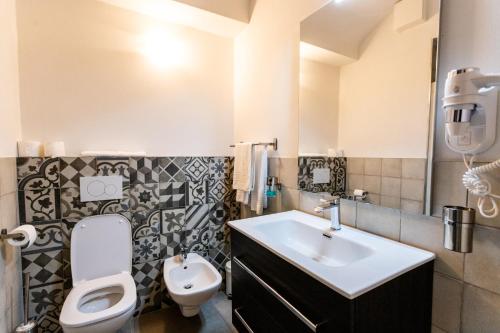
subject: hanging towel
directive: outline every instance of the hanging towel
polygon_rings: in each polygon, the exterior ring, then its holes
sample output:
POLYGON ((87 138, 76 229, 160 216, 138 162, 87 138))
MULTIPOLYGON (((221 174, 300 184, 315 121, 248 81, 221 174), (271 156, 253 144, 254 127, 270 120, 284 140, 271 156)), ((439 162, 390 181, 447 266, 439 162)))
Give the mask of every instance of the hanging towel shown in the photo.
POLYGON ((252 143, 241 143, 235 145, 234 155, 235 154, 233 181, 233 188, 237 191, 236 200, 244 204, 249 204, 250 192, 252 191, 254 183, 254 174, 253 151, 253 147, 252 143))
POLYGON ((267 200, 266 189, 268 170, 268 155, 267 150, 265 146, 256 146, 254 152, 254 184, 250 199, 251 205, 251 210, 256 212, 257 215, 262 215, 263 209, 267 208, 267 200))

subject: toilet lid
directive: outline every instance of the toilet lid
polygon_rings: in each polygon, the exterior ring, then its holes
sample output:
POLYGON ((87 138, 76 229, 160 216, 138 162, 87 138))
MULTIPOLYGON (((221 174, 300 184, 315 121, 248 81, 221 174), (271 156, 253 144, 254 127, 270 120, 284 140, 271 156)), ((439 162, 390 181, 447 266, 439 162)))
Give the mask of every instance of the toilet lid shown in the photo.
POLYGON ((78 222, 74 227, 71 236, 71 260, 73 284, 76 287, 80 282, 117 274, 125 271, 130 272, 132 263, 132 242, 131 227, 129 221, 121 215, 115 214, 109 214, 107 215, 102 215, 87 217, 78 222))
POLYGON ((136 287, 133 278, 128 272, 118 274, 83 282, 73 288, 65 300, 63 306, 59 320, 64 327, 78 327, 87 326, 95 323, 122 315, 134 307, 137 299, 136 292, 136 287), (101 311, 88 313, 80 311, 81 301, 84 296, 96 291, 113 286, 120 286, 123 290, 123 295, 119 302, 112 306, 101 311))

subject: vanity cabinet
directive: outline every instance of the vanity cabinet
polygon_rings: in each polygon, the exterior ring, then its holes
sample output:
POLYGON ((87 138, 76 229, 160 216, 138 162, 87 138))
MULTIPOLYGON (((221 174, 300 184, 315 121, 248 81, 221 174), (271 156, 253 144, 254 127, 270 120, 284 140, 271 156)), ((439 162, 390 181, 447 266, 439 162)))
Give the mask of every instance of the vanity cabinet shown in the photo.
POLYGON ((309 275, 236 230, 231 228, 232 278, 233 287, 232 296, 232 322, 239 332, 288 332, 383 333, 426 333, 431 331, 433 268, 433 261, 426 263, 387 282, 353 299, 346 298, 309 275))

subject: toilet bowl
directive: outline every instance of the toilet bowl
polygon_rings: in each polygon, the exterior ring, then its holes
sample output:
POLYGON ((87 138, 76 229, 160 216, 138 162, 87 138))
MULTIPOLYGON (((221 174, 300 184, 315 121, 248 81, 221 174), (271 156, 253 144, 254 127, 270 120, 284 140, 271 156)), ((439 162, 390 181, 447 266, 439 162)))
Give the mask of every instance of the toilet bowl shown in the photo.
POLYGON ((132 247, 130 222, 120 215, 111 214, 85 218, 76 224, 72 232, 71 241, 71 257, 73 288, 65 299, 59 320, 64 333, 109 333, 118 331, 131 317, 134 311, 137 297, 135 283, 131 275, 132 247))
POLYGON ((222 278, 218 271, 207 261, 199 255, 194 253, 189 253, 184 263, 176 256, 165 260, 163 272, 166 286, 171 297, 180 307, 182 314, 186 317, 194 316, 198 314, 200 305, 209 300, 218 290, 222 282, 222 278))

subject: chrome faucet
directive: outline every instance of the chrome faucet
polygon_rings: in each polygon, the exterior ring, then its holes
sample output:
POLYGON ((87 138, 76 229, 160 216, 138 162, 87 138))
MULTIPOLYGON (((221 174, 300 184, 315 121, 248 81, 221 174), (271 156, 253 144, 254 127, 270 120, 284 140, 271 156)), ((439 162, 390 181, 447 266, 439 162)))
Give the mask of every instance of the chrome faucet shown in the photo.
POLYGON ((188 252, 186 248, 182 245, 180 245, 180 253, 179 257, 181 261, 182 264, 186 264, 188 252))
POLYGON ((326 237, 331 238, 333 234, 333 231, 337 231, 341 229, 340 214, 340 197, 336 197, 330 200, 320 199, 320 204, 313 210, 319 213, 325 211, 326 209, 330 209, 331 223, 330 228, 326 230, 323 234, 326 237))

